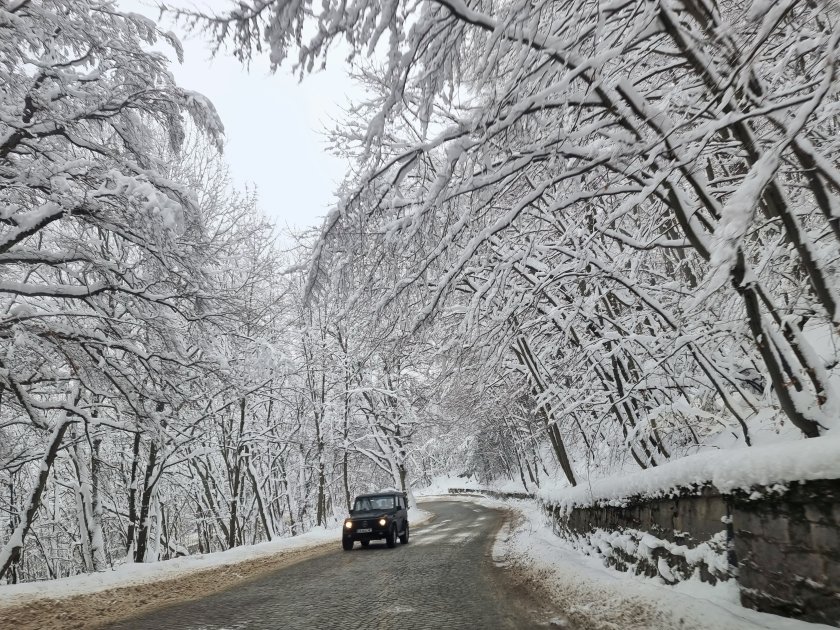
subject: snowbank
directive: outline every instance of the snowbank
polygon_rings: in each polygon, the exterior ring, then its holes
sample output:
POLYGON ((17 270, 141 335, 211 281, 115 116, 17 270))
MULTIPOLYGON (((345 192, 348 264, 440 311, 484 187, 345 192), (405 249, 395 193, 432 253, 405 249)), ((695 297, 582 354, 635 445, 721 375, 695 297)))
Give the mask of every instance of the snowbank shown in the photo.
POLYGON ((653 498, 672 495, 683 489, 711 484, 723 494, 738 490, 748 491, 755 486, 770 486, 796 481, 840 478, 840 437, 823 437, 757 447, 731 449, 696 454, 657 467, 589 482, 573 488, 548 489, 538 492, 541 501, 563 509, 600 504, 622 504, 624 499, 635 497, 653 498))
POLYGON ((143 584, 159 580, 171 579, 193 571, 200 571, 227 565, 240 563, 290 551, 300 551, 331 543, 339 546, 341 527, 327 528, 319 527, 301 535, 215 553, 188 556, 152 563, 126 563, 104 572, 80 575, 53 580, 4 585, 0 586, 0 606, 14 605, 42 597, 59 598, 94 593, 110 589, 143 584))
MULTIPOLYGON (((6 585, 0 585, 0 607, 17 605, 41 598, 62 598, 95 593, 111 589, 140 585, 180 577, 187 573, 243 563, 279 554, 304 551, 327 545, 333 546, 335 550, 340 549, 341 525, 329 528, 319 527, 300 535, 214 553, 188 556, 152 563, 126 563, 104 572, 80 575, 53 580, 6 585)), ((416 526, 429 520, 432 514, 421 508, 415 508, 410 511, 411 525, 416 526)))
POLYGON ((521 493, 526 492, 521 482, 505 479, 498 479, 490 484, 482 483, 473 477, 440 475, 432 478, 430 485, 426 487, 412 490, 416 497, 449 495, 449 489, 456 488, 466 490, 503 492, 512 493, 521 493))
POLYGON ((476 480, 470 477, 465 477, 440 475, 432 478, 430 485, 424 488, 412 489, 413 494, 418 497, 445 495, 449 493, 449 489, 454 487, 468 489, 478 490, 482 487, 476 480))
POLYGON ((509 570, 526 574, 527 583, 537 584, 547 592, 561 613, 553 622, 556 626, 605 630, 661 630, 667 628, 679 628, 683 630, 828 630, 829 626, 790 619, 746 609, 740 605, 737 587, 733 582, 721 582, 714 586, 693 579, 670 586, 663 581, 630 574, 605 567, 598 558, 583 555, 554 534, 539 508, 531 501, 500 502, 489 499, 463 499, 494 507, 513 508, 521 515, 519 519, 511 521, 499 532, 493 548, 493 561, 509 570))

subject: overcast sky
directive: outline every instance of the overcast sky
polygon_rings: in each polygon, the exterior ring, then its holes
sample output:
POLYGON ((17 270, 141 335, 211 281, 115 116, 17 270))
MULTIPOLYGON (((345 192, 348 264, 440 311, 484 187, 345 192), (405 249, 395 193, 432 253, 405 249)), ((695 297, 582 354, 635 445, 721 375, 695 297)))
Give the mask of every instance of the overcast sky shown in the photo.
MULTIPOLYGON (((261 209, 281 226, 288 225, 300 228, 318 225, 332 203, 333 194, 345 170, 345 163, 328 153, 321 130, 339 118, 353 86, 339 57, 334 56, 326 70, 308 77, 300 84, 288 68, 271 75, 266 57, 255 59, 248 71, 230 55, 222 51, 212 60, 209 47, 200 37, 187 34, 164 17, 161 26, 176 33, 183 43, 185 51, 184 65, 179 65, 173 55, 172 70, 180 86, 203 93, 213 101, 224 124, 227 141, 225 155, 237 185, 255 184, 259 192, 261 209)), ((220 11, 231 4, 229 0, 166 0, 170 6, 220 11)), ((139 12, 157 20, 159 13, 153 0, 118 0, 125 10, 139 12)))

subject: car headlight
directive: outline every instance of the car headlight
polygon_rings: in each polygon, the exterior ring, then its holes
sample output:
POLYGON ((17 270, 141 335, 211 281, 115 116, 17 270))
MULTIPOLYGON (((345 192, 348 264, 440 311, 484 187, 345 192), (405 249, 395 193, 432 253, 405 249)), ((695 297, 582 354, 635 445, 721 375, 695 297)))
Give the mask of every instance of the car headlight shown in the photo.
POLYGON ((349 529, 352 528, 352 521, 348 520, 344 523, 345 528, 349 529))
POLYGON ((384 517, 379 520, 379 525, 381 526, 385 526, 387 523, 387 518, 384 517))

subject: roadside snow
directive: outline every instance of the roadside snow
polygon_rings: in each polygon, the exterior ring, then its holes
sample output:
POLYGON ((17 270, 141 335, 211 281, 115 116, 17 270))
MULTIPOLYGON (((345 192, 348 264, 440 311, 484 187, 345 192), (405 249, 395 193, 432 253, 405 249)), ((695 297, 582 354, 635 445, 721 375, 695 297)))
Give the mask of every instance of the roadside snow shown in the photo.
POLYGON ((245 562, 293 550, 303 550, 330 543, 337 544, 340 539, 340 527, 328 528, 319 527, 301 535, 215 553, 186 556, 164 561, 148 563, 126 563, 104 572, 80 575, 53 580, 4 585, 0 586, 0 606, 16 605, 39 597, 61 598, 94 593, 114 588, 139 585, 155 581, 175 578, 190 572, 245 562))
POLYGON ((663 630, 674 628, 685 630, 829 630, 830 626, 809 623, 754 611, 739 605, 737 585, 730 581, 714 586, 692 579, 670 586, 661 581, 618 571, 605 567, 598 559, 579 553, 554 534, 542 513, 533 501, 503 502, 489 499, 458 496, 456 500, 475 502, 491 507, 514 510, 517 514, 499 533, 493 547, 493 559, 499 565, 515 573, 524 574, 529 584, 544 590, 564 616, 553 621, 559 627, 572 627, 578 630, 663 630))
POLYGON ((442 475, 433 477, 429 486, 422 488, 412 488, 413 494, 417 497, 447 495, 450 488, 461 488, 475 490, 480 489, 480 485, 473 477, 457 476, 448 476, 442 475))
POLYGON ((826 436, 757 447, 747 447, 711 452, 706 451, 649 469, 601 479, 577 486, 544 490, 538 493, 539 500, 566 510, 576 507, 597 504, 623 504, 627 499, 638 496, 650 498, 670 495, 682 489, 710 483, 724 494, 738 489, 747 490, 755 486, 770 486, 796 481, 840 478, 840 437, 826 436))
MULTIPOLYGON (((31 601, 45 598, 56 599, 96 593, 112 589, 137 586, 180 577, 198 571, 249 562, 287 553, 303 551, 326 545, 334 545, 338 550, 341 536, 341 525, 328 528, 318 527, 301 535, 214 553, 188 556, 152 563, 126 563, 104 572, 79 575, 55 580, 0 585, 0 608, 25 604, 31 601)), ((410 511, 411 526, 421 525, 432 516, 428 511, 417 508, 410 511)), ((243 567, 243 576, 247 571, 247 567, 243 567)))
POLYGON ((478 481, 475 477, 469 476, 454 476, 440 475, 432 478, 431 482, 427 487, 412 489, 413 494, 417 497, 436 496, 449 495, 450 489, 455 488, 480 491, 493 489, 493 491, 502 492, 520 493, 531 490, 524 489, 521 483, 506 479, 498 480, 494 482, 492 488, 490 488, 478 481))

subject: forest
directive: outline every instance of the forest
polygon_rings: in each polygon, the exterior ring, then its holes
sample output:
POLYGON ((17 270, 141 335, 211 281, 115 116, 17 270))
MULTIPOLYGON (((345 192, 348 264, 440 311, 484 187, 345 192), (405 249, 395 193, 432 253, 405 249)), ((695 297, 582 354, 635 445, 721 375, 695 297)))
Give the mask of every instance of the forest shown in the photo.
POLYGON ((260 211, 258 193, 235 187, 224 159, 224 126, 208 98, 177 86, 170 69, 184 51, 163 24, 121 9, 116 0, 0 0, 0 583, 49 579, 293 536, 344 517, 354 494, 387 486, 411 493, 443 474, 534 491, 657 466, 691 454, 820 437, 840 424, 840 274, 840 6, 833 0, 338 0, 241 0, 217 15, 173 8, 163 12, 217 49, 244 62, 267 51, 275 69, 292 68, 303 78, 328 63, 348 63, 365 96, 329 134, 331 150, 347 160, 347 175, 319 232, 282 235, 260 211))

